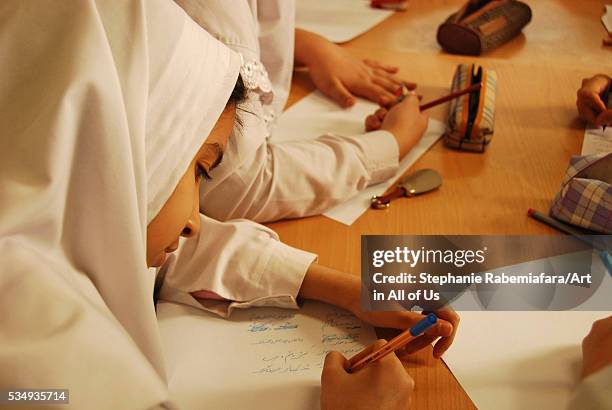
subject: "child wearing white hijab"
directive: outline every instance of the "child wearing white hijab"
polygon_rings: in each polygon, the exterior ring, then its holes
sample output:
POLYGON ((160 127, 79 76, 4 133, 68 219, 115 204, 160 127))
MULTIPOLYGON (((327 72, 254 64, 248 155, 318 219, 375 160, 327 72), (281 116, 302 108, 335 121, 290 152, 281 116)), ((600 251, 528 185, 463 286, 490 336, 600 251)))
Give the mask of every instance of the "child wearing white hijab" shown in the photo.
MULTIPOLYGON (((366 321, 379 326, 406 329, 419 320, 422 315, 411 312, 376 315, 360 310, 360 277, 329 269, 315 263, 316 255, 284 245, 272 230, 241 220, 219 222, 203 215, 201 221, 209 235, 201 235, 183 244, 161 269, 160 276, 164 278, 159 294, 161 299, 183 303, 224 316, 230 315, 233 309, 264 305, 298 309, 297 295, 305 296, 313 277, 321 278, 329 285, 317 288, 327 293, 321 300, 341 306, 366 321)), ((211 174, 212 179, 200 185, 200 210, 206 213, 211 209, 213 214, 222 218, 237 217, 246 218, 265 215, 257 211, 259 192, 268 204, 263 211, 275 213, 281 209, 314 209, 313 195, 317 193, 308 188, 304 201, 299 200, 300 186, 307 185, 317 178, 313 162, 287 163, 287 172, 298 169, 298 175, 292 179, 277 173, 279 164, 269 167, 263 159, 271 149, 264 136, 267 129, 262 117, 243 112, 240 116, 243 125, 233 134, 224 150, 223 161, 211 174), (271 207, 273 195, 265 186, 269 183, 276 187, 273 191, 282 195, 273 203, 286 203, 280 208, 271 207), (294 200, 283 202, 283 195, 293 195, 296 188, 294 200), (309 175, 299 174, 307 168, 309 175), (255 134, 246 133, 254 128, 255 134)), ((256 92, 265 100, 272 88, 260 74, 261 63, 256 60, 258 47, 251 9, 242 1, 234 2, 231 10, 226 3, 213 0, 193 1, 181 0, 181 4, 201 26, 208 21, 215 30, 225 30, 229 33, 225 40, 242 53, 243 63, 241 72, 250 91, 256 92)), ((359 137, 349 138, 330 136, 313 144, 279 144, 282 159, 289 160, 292 154, 304 155, 303 148, 328 155, 329 162, 315 163, 327 179, 332 177, 324 169, 338 167, 347 175, 361 172, 365 168, 355 167, 349 158, 352 150, 367 152, 385 144, 391 134, 385 130, 359 137)), ((451 345, 459 322, 457 314, 450 310, 438 311, 441 325, 420 341, 415 350, 437 339, 434 355, 439 358, 451 345)), ((415 99, 396 106, 387 115, 388 124, 406 127, 414 108, 410 104, 418 104, 415 99)), ((250 98, 243 111, 262 110, 259 100, 250 98)), ((285 19, 276 20, 259 16, 283 33, 285 19), (282 26, 273 25, 273 20, 282 26)), ((260 34, 269 40, 280 38, 270 30, 262 28, 260 34)), ((266 3, 279 5, 276 16, 284 15, 284 6, 292 2, 266 3)), ((275 76, 276 82, 284 82, 281 76, 275 76)), ((392 147, 397 148, 396 141, 391 141, 392 147)))
MULTIPOLYGON (((3 23, 0 55, 7 63, 0 74, 0 123, 3 134, 0 140, 0 253, 0 318, 0 389, 69 389, 69 409, 175 409, 169 401, 153 301, 155 273, 146 266, 160 266, 177 247, 181 235, 187 245, 211 234, 223 233, 222 224, 211 223, 199 214, 199 184, 217 163, 226 143, 235 118, 235 100, 240 100, 239 57, 202 30, 173 3, 165 0, 134 0, 120 3, 90 0, 70 3, 38 0, 34 2, 6 3, 0 10, 3 23)), ((339 353, 329 353, 323 370, 321 408, 331 410, 343 405, 354 409, 406 405, 413 383, 394 354, 353 375, 344 370, 345 359, 339 353)), ((301 297, 327 301, 347 290, 342 275, 319 268, 308 272, 298 289, 301 297)), ((255 238, 264 238, 271 248, 277 239, 267 229, 245 221, 238 228, 255 238)), ((263 284, 249 293, 273 296, 265 281, 284 283, 271 278, 256 278, 252 285, 263 284)), ((189 292, 191 276, 182 279, 177 273, 178 292, 189 292)), ((270 263, 263 251, 261 264, 270 263)), ((223 258, 223 252, 210 258, 223 258)))
MULTIPOLYGON (((338 200, 335 193, 313 200, 323 192, 318 190, 322 184, 352 191, 351 184, 366 185, 365 180, 352 182, 353 176, 367 171, 367 165, 356 159, 355 152, 372 152, 389 142, 393 152, 397 152, 397 145, 390 132, 380 131, 356 137, 325 136, 313 143, 266 144, 267 124, 262 119, 265 115, 260 99, 268 99, 272 89, 262 64, 258 61, 259 45, 253 21, 253 11, 245 1, 235 1, 230 8, 227 2, 214 0, 180 0, 180 4, 199 25, 228 33, 223 39, 243 56, 241 72, 248 89, 259 94, 259 99, 250 99, 243 109, 257 115, 242 112, 242 126, 236 129, 224 150, 223 161, 200 188, 200 210, 223 219, 234 217, 257 219, 287 211, 293 216, 338 200), (280 154, 271 166, 265 159, 272 150, 280 154), (327 159, 320 162, 308 158, 322 155, 327 159)), ((161 274, 164 278, 160 293, 162 299, 179 302, 227 316, 235 309, 265 304, 297 309, 296 297, 301 290, 308 289, 309 277, 321 277, 333 285, 320 288, 325 290, 332 289, 324 301, 342 306, 364 320, 377 325, 405 329, 420 319, 420 313, 404 312, 388 315, 374 315, 360 310, 360 278, 315 264, 315 255, 282 244, 273 231, 241 220, 221 222, 202 216, 208 235, 202 235, 184 244, 162 269, 161 274)), ((292 24, 286 25, 287 8, 292 2, 267 1, 266 6, 276 5, 276 8, 256 9, 260 20, 260 36, 269 42, 280 41, 293 30, 292 24)), ((438 311, 443 326, 432 332, 430 342, 441 336, 433 355, 439 358, 449 347, 457 330, 458 316, 450 310, 438 311)), ((410 128, 411 116, 418 104, 416 97, 396 106, 386 116, 387 124, 401 128, 410 128)), ((284 83, 290 79, 291 64, 281 63, 282 67, 289 67, 289 76, 274 75, 272 83, 284 83)), ((372 169, 381 166, 374 174, 386 173, 390 169, 382 162, 372 161, 372 169)), ((286 49, 280 47, 277 54, 286 49)))
MULTIPOLYGON (((391 162, 397 162, 397 143, 388 131, 379 131, 355 137, 325 136, 314 142, 278 144, 267 144, 265 136, 271 123, 263 120, 267 112, 280 112, 285 102, 264 106, 259 100, 268 101, 272 90, 266 71, 259 59, 259 44, 292 45, 293 31, 293 6, 291 1, 268 1, 263 3, 236 1, 229 8, 227 2, 214 0, 179 0, 180 4, 197 23, 209 29, 243 56, 242 74, 248 89, 259 93, 260 99, 250 99, 245 110, 259 114, 241 114, 242 126, 235 130, 225 149, 223 162, 211 174, 212 178, 200 186, 200 211, 224 220, 231 217, 265 219, 316 212, 365 186, 372 176, 383 178, 396 171, 383 159, 375 160, 362 157, 368 153, 383 152, 388 147, 394 154, 391 162), (253 23, 254 14, 259 17, 259 35, 253 23)), ((263 227, 256 229, 245 221, 218 222, 203 216, 202 220, 211 235, 203 235, 183 245, 162 269, 164 280, 160 298, 176 301, 227 316, 235 307, 247 307, 261 304, 297 308, 296 296, 309 277, 321 275, 335 284, 327 302, 340 305, 365 320, 380 326, 405 329, 420 319, 420 314, 409 312, 374 316, 360 309, 360 280, 358 276, 335 271, 314 263, 316 256, 282 244, 274 232, 263 227)), ((281 97, 286 98, 291 74, 293 53, 286 53, 287 47, 266 47, 270 59, 275 62, 272 83, 281 87, 281 97)), ((455 312, 445 310, 438 313, 443 326, 429 335, 434 339, 441 337, 433 354, 438 358, 448 349, 455 335, 459 319, 455 312)), ((385 120, 391 129, 410 129, 418 103, 416 98, 410 98, 391 109, 385 120)))

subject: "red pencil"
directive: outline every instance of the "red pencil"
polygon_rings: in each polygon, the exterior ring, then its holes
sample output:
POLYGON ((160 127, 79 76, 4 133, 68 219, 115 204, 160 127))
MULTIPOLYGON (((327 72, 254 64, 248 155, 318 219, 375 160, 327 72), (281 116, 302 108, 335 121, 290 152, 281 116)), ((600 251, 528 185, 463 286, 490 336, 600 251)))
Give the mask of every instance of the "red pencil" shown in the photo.
POLYGON ((450 101, 463 95, 479 91, 482 87, 482 83, 478 83, 464 89, 432 101, 422 105, 419 107, 421 111, 423 111, 443 103, 450 101))

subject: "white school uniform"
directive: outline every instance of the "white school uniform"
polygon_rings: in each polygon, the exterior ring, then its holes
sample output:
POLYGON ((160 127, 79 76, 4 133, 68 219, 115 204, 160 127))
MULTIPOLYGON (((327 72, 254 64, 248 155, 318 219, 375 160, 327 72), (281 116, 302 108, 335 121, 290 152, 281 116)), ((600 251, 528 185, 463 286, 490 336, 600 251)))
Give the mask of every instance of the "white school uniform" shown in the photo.
POLYGON ((201 186, 201 212, 218 220, 245 218, 260 222, 318 214, 334 205, 344 201, 372 184, 378 183, 391 177, 397 171, 399 152, 394 136, 384 130, 355 136, 325 135, 313 141, 272 142, 266 138, 274 131, 274 124, 286 102, 289 90, 293 65, 294 21, 295 6, 292 0, 244 0, 229 2, 222 0, 176 0, 198 24, 232 48, 242 54, 249 73, 254 73, 254 81, 264 85, 258 88, 267 89, 266 76, 272 85, 274 96, 271 105, 253 101, 247 109, 256 115, 242 114, 243 126, 236 128, 229 142, 222 164, 210 175, 214 178, 201 186))
POLYGON ((237 218, 265 221, 316 214, 350 197, 370 184, 380 182, 395 174, 398 163, 398 147, 392 135, 384 130, 356 136, 325 135, 313 141, 276 143, 268 143, 268 138, 288 96, 293 65, 294 1, 269 1, 242 0, 229 3, 223 0, 175 0, 195 21, 239 53, 243 59, 242 76, 250 91, 256 91, 260 98, 252 98, 241 108, 254 114, 241 114, 242 126, 236 127, 228 143, 222 164, 211 173, 213 179, 202 183, 200 194, 200 210, 206 215, 226 222, 222 223, 202 216, 202 233, 208 229, 215 234, 201 236, 198 241, 181 248, 162 271, 164 282, 160 299, 177 301, 227 316, 234 307, 268 305, 297 308, 296 298, 305 273, 317 256, 280 243, 276 234, 269 229, 242 221, 229 220, 237 218), (187 292, 210 291, 215 298, 194 297, 187 292), (210 258, 218 251, 222 258, 210 258))
MULTIPOLYGON (((170 408, 153 300, 155 271, 146 268, 146 227, 168 199, 225 106, 237 78, 241 58, 206 33, 172 2, 164 0, 137 0, 118 2, 87 0, 65 3, 49 0, 4 3, 0 10, 0 59, 5 63, 0 71, 0 295, 0 389, 69 389, 69 409, 133 409, 170 408)), ((268 238, 259 263, 267 268, 266 252, 282 252, 284 244, 274 248, 274 235, 251 222, 236 225, 256 238, 268 238)), ((240 293, 241 298, 257 297, 257 291, 240 293)), ((208 256, 222 261, 224 253, 208 256)), ((180 286, 190 287, 189 281, 183 278, 180 286)), ((282 292, 294 295, 293 288, 282 292)))

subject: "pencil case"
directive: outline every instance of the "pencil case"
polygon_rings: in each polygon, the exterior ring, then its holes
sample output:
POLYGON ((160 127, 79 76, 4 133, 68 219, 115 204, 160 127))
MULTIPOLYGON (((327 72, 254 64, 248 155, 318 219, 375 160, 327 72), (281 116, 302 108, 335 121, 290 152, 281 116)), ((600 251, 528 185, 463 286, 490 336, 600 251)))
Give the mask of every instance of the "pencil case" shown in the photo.
POLYGON ((551 216, 567 223, 603 234, 612 234, 612 151, 611 153, 572 157, 559 192, 554 199, 550 211, 551 216))
POLYGON ((502 45, 518 35, 525 26, 531 21, 532 15, 530 7, 525 3, 515 0, 470 0, 457 12, 453 14, 438 28, 437 41, 444 50, 450 53, 456 54, 479 55, 502 45))
POLYGON ((375 8, 383 9, 399 11, 404 11, 407 9, 408 1, 406 0, 370 0, 370 7, 375 8))
POLYGON ((450 102, 447 129, 443 137, 445 145, 457 149, 478 152, 483 152, 492 139, 494 129, 496 90, 497 77, 495 72, 473 64, 459 64, 456 70, 452 82, 451 91, 455 92, 468 87, 473 84, 482 83, 482 88, 477 92, 464 95, 450 102))

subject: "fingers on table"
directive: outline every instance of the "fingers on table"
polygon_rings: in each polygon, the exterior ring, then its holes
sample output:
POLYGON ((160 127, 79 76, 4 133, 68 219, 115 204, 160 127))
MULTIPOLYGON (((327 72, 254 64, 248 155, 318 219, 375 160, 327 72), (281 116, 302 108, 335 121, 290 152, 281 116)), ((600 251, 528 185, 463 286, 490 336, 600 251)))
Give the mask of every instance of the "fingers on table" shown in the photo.
POLYGON ((383 70, 388 73, 394 74, 398 72, 399 68, 396 66, 389 65, 383 64, 377 61, 369 59, 363 59, 364 63, 370 67, 375 69, 379 69, 383 70))
POLYGON ((327 94, 342 107, 349 107, 355 104, 356 100, 353 95, 338 78, 334 78, 326 88, 323 91, 327 94))

